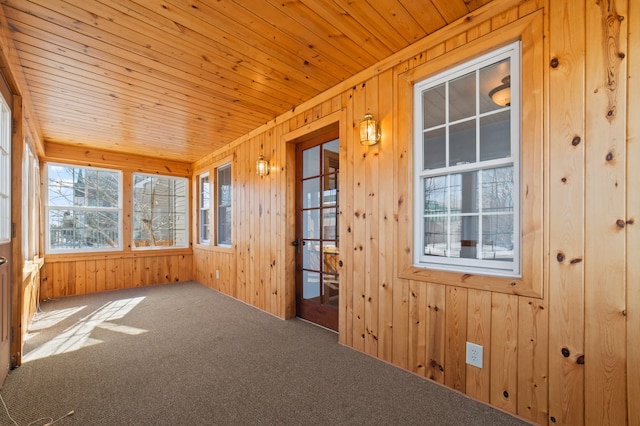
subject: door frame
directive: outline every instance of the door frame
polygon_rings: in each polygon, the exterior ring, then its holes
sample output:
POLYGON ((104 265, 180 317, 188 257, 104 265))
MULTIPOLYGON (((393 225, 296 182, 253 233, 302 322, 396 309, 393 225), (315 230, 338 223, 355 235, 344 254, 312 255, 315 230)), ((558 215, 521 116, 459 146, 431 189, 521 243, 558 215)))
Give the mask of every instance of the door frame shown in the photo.
MULTIPOLYGON (((320 176, 325 176, 327 168, 325 163, 327 152, 322 150, 323 145, 337 141, 340 148, 339 127, 337 123, 336 124, 322 129, 322 131, 310 135, 296 145, 296 196, 295 200, 296 204, 295 212, 296 224, 296 242, 304 247, 296 247, 300 252, 296 258, 296 315, 302 318, 336 331, 338 327, 339 312, 338 307, 330 307, 322 301, 313 301, 303 297, 304 285, 302 281, 304 276, 303 270, 305 243, 303 223, 303 206, 302 195, 303 187, 301 183, 303 179, 304 157, 303 152, 309 149, 318 148, 318 161, 322 161, 323 168, 319 170, 320 176)), ((319 260, 322 280, 326 279, 325 273, 323 245, 325 240, 324 231, 320 231, 312 240, 319 238, 322 242, 319 248, 319 260)), ((336 230, 339 232, 340 203, 338 191, 338 201, 336 215, 336 230)), ((321 286, 322 281, 317 284, 322 288, 319 292, 321 298, 327 287, 321 286)), ((335 242, 339 242, 339 236, 337 232, 335 242)), ((338 294, 340 294, 340 288, 338 284, 338 294)), ((339 182, 339 167, 337 177, 339 182)), ((323 220, 321 212, 319 219, 323 220)), ((318 207, 323 206, 322 201, 318 207)), ((321 224, 320 229, 325 226, 321 224)), ((324 211, 321 207, 320 212, 324 211)))
MULTIPOLYGON (((285 209, 286 219, 285 240, 281 243, 285 245, 285 318, 294 318, 296 314, 296 249, 291 243, 296 239, 296 145, 301 142, 325 132, 329 128, 337 125, 340 142, 340 149, 339 158, 340 164, 346 164, 346 154, 347 146, 353 142, 353 138, 347 130, 347 110, 344 108, 330 114, 283 135, 280 141, 286 145, 286 176, 285 209)), ((346 298, 341 296, 339 300, 338 316, 339 320, 338 327, 338 333, 346 327, 346 298)), ((342 202, 339 214, 339 241, 347 241, 342 237, 346 226, 345 218, 342 213, 344 209, 342 202)), ((339 286, 341 294, 347 294, 347 281, 341 269, 339 276, 339 286)), ((345 175, 341 172, 338 177, 340 188, 345 188, 345 175)))
MULTIPOLYGON (((7 77, 4 70, 0 70, 0 95, 6 103, 10 113, 9 154, 10 169, 9 178, 9 197, 10 203, 9 210, 10 238, 8 242, 2 245, 6 247, 3 252, 7 254, 8 263, 1 267, 6 268, 8 298, 6 301, 7 305, 0 307, 0 311, 6 307, 8 312, 2 312, 2 316, 8 320, 8 326, 6 346, 8 353, 4 353, 4 345, 0 356, 0 386, 4 381, 9 370, 16 365, 14 346, 16 325, 16 293, 15 289, 16 281, 16 256, 21 255, 17 250, 17 245, 15 231, 16 213, 20 213, 16 201, 21 191, 16 191, 15 183, 20 181, 16 169, 16 157, 20 155, 16 151, 16 136, 17 132, 16 125, 16 110, 18 103, 12 87, 7 77)), ((0 330, 3 335, 5 330, 0 330)))

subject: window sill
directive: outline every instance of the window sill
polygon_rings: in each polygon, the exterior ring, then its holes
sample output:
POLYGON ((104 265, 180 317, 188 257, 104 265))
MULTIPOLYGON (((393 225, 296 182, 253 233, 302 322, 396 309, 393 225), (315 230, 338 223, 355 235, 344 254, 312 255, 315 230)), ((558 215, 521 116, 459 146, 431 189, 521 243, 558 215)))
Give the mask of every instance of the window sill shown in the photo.
POLYGON ((36 257, 32 260, 26 261, 23 267, 23 278, 22 276, 23 281, 29 279, 32 275, 36 273, 42 268, 44 264, 44 259, 42 258, 36 257))
POLYGON ((482 275, 478 273, 458 272, 430 269, 412 266, 400 272, 400 277, 409 280, 441 283, 447 285, 462 287, 473 289, 491 291, 533 297, 542 297, 541 292, 536 290, 532 284, 532 282, 525 279, 492 275, 482 275))
POLYGON ((143 250, 139 249, 134 251, 132 250, 113 252, 83 253, 53 254, 45 255, 44 260, 46 263, 50 263, 74 261, 101 260, 120 259, 146 257, 180 256, 183 255, 192 255, 193 253, 192 248, 181 248, 173 249, 166 248, 161 250, 155 249, 143 250))
POLYGON ((233 250, 233 245, 226 246, 201 244, 196 244, 194 248, 195 250, 199 250, 212 252, 231 253, 235 250, 233 250))

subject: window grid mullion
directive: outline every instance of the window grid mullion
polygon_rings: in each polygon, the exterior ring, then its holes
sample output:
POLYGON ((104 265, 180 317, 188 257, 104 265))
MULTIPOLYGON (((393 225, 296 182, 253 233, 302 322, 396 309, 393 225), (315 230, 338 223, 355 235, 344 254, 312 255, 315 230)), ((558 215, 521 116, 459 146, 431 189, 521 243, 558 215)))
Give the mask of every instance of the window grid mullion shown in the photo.
POLYGON ((483 219, 484 215, 483 210, 483 175, 482 170, 478 170, 478 185, 476 189, 478 192, 478 241, 478 258, 483 260, 483 251, 484 243, 482 238, 483 232, 483 219))
POLYGON ((446 226, 447 234, 447 244, 445 249, 446 257, 449 257, 451 252, 451 193, 451 175, 446 175, 447 195, 447 228, 446 226))

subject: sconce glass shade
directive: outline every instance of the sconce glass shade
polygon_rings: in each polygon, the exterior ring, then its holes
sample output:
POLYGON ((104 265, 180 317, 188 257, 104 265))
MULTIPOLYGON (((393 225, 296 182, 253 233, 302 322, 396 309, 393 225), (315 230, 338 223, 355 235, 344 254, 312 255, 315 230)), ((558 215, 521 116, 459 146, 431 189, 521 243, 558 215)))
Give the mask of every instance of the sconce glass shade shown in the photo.
POLYGON ((495 104, 502 107, 509 106, 511 102, 510 83, 510 76, 507 76, 502 79, 502 84, 496 87, 489 92, 489 96, 495 104))
POLYGON ((367 112, 364 117, 360 124, 360 143, 363 145, 374 145, 379 141, 380 137, 380 129, 378 128, 377 121, 373 119, 372 113, 367 112))
POLYGON ((263 155, 261 154, 260 154, 256 162, 256 174, 260 176, 265 176, 269 174, 269 165, 268 161, 265 160, 263 155))

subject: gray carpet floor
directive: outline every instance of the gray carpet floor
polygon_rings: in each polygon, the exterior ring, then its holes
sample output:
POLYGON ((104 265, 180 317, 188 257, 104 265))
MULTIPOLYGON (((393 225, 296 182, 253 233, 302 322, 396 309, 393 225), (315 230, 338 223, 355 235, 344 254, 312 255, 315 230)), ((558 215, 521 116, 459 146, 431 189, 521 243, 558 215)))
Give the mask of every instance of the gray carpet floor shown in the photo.
POLYGON ((335 333, 298 319, 284 321, 196 283, 188 282, 57 299, 43 302, 31 328, 22 366, 10 372, 0 392, 13 422, 0 403, 0 425, 43 425, 48 422, 57 425, 524 425, 528 423, 424 379, 338 344, 335 333), (73 416, 60 418, 73 410, 73 416))

